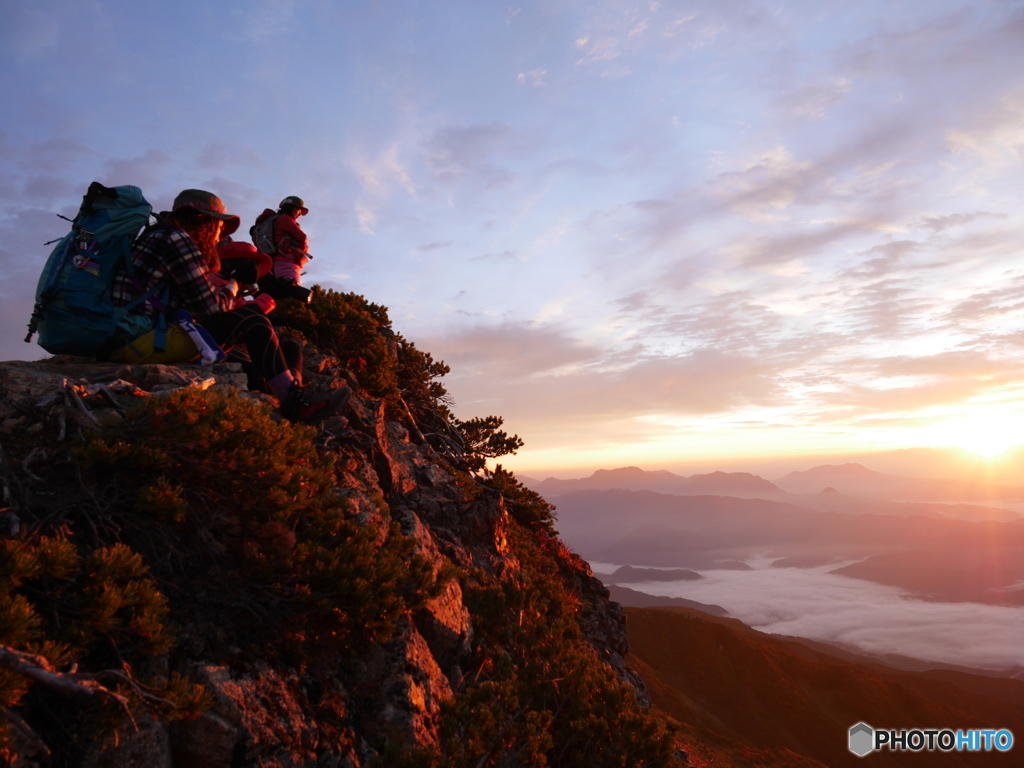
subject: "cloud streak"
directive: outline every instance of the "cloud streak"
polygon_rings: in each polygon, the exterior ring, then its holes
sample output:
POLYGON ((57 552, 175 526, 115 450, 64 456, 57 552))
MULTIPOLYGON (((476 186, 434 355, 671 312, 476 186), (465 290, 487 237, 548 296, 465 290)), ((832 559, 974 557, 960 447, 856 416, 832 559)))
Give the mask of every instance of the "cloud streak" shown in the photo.
MULTIPOLYGON (((387 307, 399 331, 453 366, 450 382, 460 416, 497 413, 528 442, 512 464, 551 459, 579 464, 594 446, 613 445, 618 465, 653 457, 661 465, 741 451, 862 450, 864 441, 934 441, 926 425, 1024 409, 1024 269, 1021 265, 1024 75, 1014 66, 1024 34, 1019 8, 973 0, 904 5, 735 2, 528 4, 501 8, 399 3, 395 8, 255 3, 246 8, 186 6, 170 16, 155 7, 121 15, 64 0, 48 0, 42 15, 27 6, 12 13, 0 55, 6 110, 0 118, 0 259, 26 285, 45 257, 41 243, 62 233, 53 213, 72 214, 90 180, 137 184, 161 208, 182 188, 209 186, 247 221, 288 194, 302 194, 312 211, 304 221, 316 254, 307 278, 343 286, 387 307), (113 67, 134 61, 93 82, 87 97, 79 85, 83 67, 113 67), (192 40, 188 57, 144 33, 159 26, 167 40, 192 40), (76 45, 64 44, 73 21, 76 45)), ((20 326, 0 335, 5 356, 24 356, 20 326)), ((28 313, 31 298, 9 281, 4 288, 12 307, 28 313)))

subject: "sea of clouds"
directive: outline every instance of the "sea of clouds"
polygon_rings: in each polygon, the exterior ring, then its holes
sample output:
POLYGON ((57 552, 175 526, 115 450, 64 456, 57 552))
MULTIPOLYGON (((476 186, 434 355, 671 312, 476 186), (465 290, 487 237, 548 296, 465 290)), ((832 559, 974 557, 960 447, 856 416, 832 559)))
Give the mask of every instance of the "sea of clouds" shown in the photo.
MULTIPOLYGON (((803 637, 874 655, 901 655, 929 661, 1005 672, 1024 665, 1024 608, 967 603, 929 602, 913 598, 897 588, 827 573, 841 565, 833 564, 816 568, 770 568, 771 559, 748 561, 752 571, 699 570, 704 579, 691 581, 630 583, 623 585, 653 595, 684 598, 724 607, 732 617, 766 633, 803 637)), ((598 577, 612 573, 619 565, 591 562, 598 577)))

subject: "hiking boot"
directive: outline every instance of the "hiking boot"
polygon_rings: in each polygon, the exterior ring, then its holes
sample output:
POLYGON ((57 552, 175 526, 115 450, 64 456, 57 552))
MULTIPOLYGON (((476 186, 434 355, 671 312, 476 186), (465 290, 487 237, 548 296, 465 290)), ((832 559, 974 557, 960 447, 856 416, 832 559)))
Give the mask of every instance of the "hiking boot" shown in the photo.
POLYGON ((341 410, 347 403, 351 395, 351 389, 344 385, 336 389, 323 393, 315 393, 304 387, 294 383, 279 409, 282 415, 291 421, 314 425, 323 421, 341 410))

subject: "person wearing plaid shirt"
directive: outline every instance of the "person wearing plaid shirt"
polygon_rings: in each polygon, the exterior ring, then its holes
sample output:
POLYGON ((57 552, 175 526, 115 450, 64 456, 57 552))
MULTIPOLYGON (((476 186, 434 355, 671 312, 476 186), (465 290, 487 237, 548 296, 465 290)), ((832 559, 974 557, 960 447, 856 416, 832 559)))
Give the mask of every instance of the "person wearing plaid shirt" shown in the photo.
POLYGON ((111 298, 116 306, 125 306, 142 294, 159 286, 159 297, 167 290, 167 300, 147 302, 138 310, 152 314, 183 308, 189 311, 223 349, 244 345, 259 375, 279 401, 281 413, 290 419, 315 424, 343 407, 350 394, 348 387, 333 390, 328 397, 317 396, 300 386, 288 368, 274 327, 256 301, 232 310, 233 295, 225 296, 210 277, 221 268, 216 243, 238 229, 240 218, 229 214, 220 198, 203 190, 185 190, 175 199, 172 211, 166 218, 172 226, 155 230, 141 238, 132 249, 132 277, 124 270, 115 275, 111 298))
MULTIPOLYGON (((139 295, 159 286, 168 285, 170 292, 169 304, 189 310, 195 319, 202 320, 222 310, 217 298, 218 289, 211 280, 206 259, 190 236, 180 229, 158 229, 145 236, 132 247, 133 272, 141 284, 141 293, 124 271, 115 276, 112 289, 112 298, 115 305, 124 307, 139 295)), ((157 310, 147 302, 144 306, 144 311, 153 315, 157 310)))

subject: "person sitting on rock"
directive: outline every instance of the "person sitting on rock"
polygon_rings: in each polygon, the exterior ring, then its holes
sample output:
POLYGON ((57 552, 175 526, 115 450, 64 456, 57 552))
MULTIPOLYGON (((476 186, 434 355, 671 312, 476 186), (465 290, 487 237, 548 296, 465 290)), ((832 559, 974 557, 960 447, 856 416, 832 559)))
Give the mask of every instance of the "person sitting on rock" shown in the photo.
POLYGON ((304 301, 308 299, 309 293, 307 289, 300 289, 302 269, 311 257, 308 248, 308 237, 298 223, 298 219, 309 212, 301 197, 289 196, 282 200, 276 213, 268 207, 258 216, 254 225, 250 230, 255 246, 263 252, 271 255, 274 260, 273 272, 261 284, 261 288, 277 298, 293 297, 304 301))
MULTIPOLYGON (((238 229, 240 217, 229 214, 220 198, 208 191, 189 189, 178 194, 171 212, 160 215, 165 226, 155 227, 141 237, 132 248, 132 275, 123 265, 114 278, 112 299, 115 306, 125 306, 152 289, 159 288, 158 295, 167 299, 146 301, 136 311, 151 313, 156 321, 159 314, 186 308, 223 349, 245 345, 257 375, 263 380, 279 402, 282 415, 293 421, 316 423, 341 410, 351 393, 344 385, 325 396, 316 395, 300 385, 287 366, 276 331, 259 302, 247 302, 237 307, 237 296, 213 276, 222 269, 217 244, 238 229)), ((116 360, 121 350, 115 349, 106 358, 116 360)))
MULTIPOLYGON (((249 243, 233 241, 228 234, 217 246, 221 267, 219 272, 210 277, 217 287, 230 286, 230 281, 234 279, 240 288, 231 309, 237 309, 255 302, 268 316, 277 306, 274 298, 259 288, 259 284, 270 274, 273 268, 273 259, 249 243)), ((288 368, 297 382, 302 383, 303 346, 297 339, 279 335, 278 340, 288 368)), ((249 388, 271 394, 270 389, 244 348, 237 347, 228 353, 228 360, 240 363, 247 375, 249 388)))

